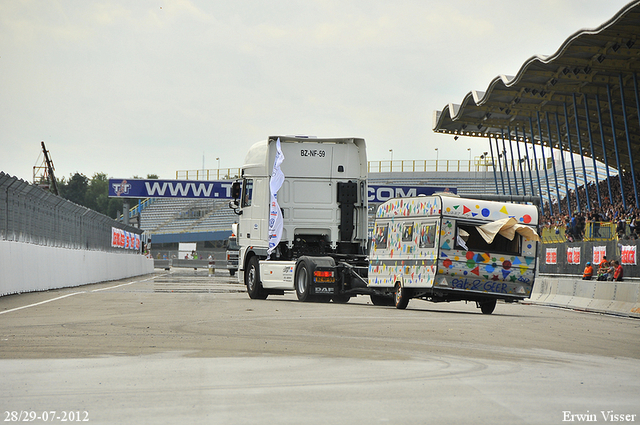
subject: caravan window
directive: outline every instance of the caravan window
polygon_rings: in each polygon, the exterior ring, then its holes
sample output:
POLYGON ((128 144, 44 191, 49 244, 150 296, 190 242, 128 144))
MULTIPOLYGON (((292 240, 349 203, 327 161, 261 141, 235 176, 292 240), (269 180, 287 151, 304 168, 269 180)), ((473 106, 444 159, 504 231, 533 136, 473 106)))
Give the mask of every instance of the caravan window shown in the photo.
POLYGON ((418 241, 419 245, 419 248, 435 248, 436 230, 436 223, 422 223, 416 225, 416 231, 419 232, 419 237, 418 241))
POLYGON ((499 234, 496 235, 492 243, 488 244, 480 234, 476 227, 482 225, 472 223, 456 222, 456 237, 455 248, 468 251, 479 251, 495 253, 499 253, 513 255, 520 255, 520 246, 521 236, 517 233, 512 241, 499 234))
POLYGON ((388 223, 383 225, 377 225, 375 230, 374 241, 374 249, 386 249, 388 246, 388 223))
POLYGON ((409 242, 413 241, 413 235, 414 237, 413 231, 414 229, 413 222, 409 222, 411 223, 404 223, 402 229, 402 242, 409 242))

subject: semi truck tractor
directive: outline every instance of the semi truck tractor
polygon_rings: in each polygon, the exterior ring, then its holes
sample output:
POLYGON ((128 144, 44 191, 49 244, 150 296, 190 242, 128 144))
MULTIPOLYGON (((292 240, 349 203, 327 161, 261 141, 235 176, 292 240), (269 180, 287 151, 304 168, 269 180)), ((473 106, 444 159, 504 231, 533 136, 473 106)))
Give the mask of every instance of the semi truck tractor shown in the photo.
POLYGON ((238 216, 237 240, 239 245, 238 277, 246 286, 251 299, 264 299, 273 294, 282 294, 286 291, 295 291, 300 301, 329 300, 342 303, 359 293, 368 293, 367 284, 368 263, 367 258, 368 229, 367 224, 367 162, 365 141, 360 138, 319 138, 284 136, 274 136, 253 145, 248 151, 239 180, 234 183, 232 190, 234 200, 229 203, 238 216))

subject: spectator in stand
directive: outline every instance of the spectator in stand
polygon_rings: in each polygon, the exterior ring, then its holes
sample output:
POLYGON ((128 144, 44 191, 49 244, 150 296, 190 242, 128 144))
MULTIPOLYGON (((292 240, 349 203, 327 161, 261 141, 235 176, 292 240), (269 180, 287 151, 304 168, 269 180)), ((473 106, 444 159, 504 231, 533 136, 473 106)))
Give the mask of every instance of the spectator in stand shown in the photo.
POLYGON ((615 281, 622 281, 623 279, 623 270, 622 266, 619 261, 615 261, 615 269, 613 279, 615 281))
POLYGON ((583 280, 591 280, 593 275, 593 268, 591 264, 591 262, 587 262, 583 274, 583 280))
POLYGON ((625 234, 625 220, 621 217, 620 217, 617 224, 616 229, 616 233, 619 239, 623 238, 625 234))

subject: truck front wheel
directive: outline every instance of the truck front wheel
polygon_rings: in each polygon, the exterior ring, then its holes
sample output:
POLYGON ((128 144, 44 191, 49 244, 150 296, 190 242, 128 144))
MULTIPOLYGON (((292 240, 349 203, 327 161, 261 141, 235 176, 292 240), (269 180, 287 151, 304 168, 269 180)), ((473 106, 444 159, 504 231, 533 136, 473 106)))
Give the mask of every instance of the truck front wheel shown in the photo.
POLYGON ((296 268, 295 283, 296 294, 299 301, 305 302, 306 301, 310 301, 311 274, 309 268, 307 264, 302 261, 296 268))
POLYGON ((394 304, 397 309, 406 309, 410 299, 408 292, 408 290, 404 288, 398 283, 395 287, 394 292, 394 304))
POLYGON ((266 299, 268 295, 264 290, 260 281, 259 266, 258 258, 254 256, 249 261, 247 269, 244 276, 248 294, 251 299, 266 299))

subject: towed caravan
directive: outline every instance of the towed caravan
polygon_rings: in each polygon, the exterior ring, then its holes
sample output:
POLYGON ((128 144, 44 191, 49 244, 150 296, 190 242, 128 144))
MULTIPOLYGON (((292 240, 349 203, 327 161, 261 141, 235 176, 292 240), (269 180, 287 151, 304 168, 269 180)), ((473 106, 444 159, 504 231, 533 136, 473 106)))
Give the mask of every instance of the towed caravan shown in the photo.
POLYGON ((537 258, 537 236, 538 211, 536 206, 479 200, 440 195, 424 197, 391 199, 377 209, 369 260, 368 287, 376 292, 371 295, 372 303, 378 305, 394 305, 400 309, 406 308, 410 298, 419 298, 435 302, 474 301, 484 314, 492 314, 497 301, 514 302, 529 297, 534 284, 537 258))

